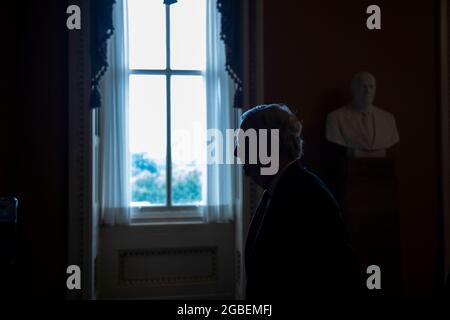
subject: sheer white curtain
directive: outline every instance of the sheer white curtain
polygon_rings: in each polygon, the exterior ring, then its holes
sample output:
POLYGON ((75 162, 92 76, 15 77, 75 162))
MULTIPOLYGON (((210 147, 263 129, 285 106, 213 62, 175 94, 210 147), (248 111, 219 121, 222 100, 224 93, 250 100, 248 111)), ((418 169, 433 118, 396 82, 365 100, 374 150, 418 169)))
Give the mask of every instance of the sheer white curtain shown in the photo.
MULTIPOLYGON (((225 48, 223 42, 220 37, 221 16, 217 9, 217 0, 207 0, 207 57, 206 80, 207 104, 207 129, 219 129, 223 137, 223 150, 214 150, 223 154, 223 162, 226 162, 227 154, 232 156, 233 146, 225 151, 226 143, 225 144, 226 130, 235 128, 235 115, 236 111, 232 107, 232 103, 235 89, 233 83, 225 70, 225 48)), ((234 207, 236 166, 231 164, 207 164, 207 188, 205 212, 205 220, 208 222, 228 222, 232 220, 234 216, 234 207)))
POLYGON ((129 206, 131 194, 129 180, 129 165, 128 132, 127 128, 128 122, 128 64, 126 36, 127 32, 126 27, 126 0, 119 0, 115 3, 113 16, 115 31, 108 45, 108 58, 109 68, 103 79, 101 87, 102 101, 100 124, 100 202, 102 213, 102 222, 107 225, 130 224, 130 210, 129 206))

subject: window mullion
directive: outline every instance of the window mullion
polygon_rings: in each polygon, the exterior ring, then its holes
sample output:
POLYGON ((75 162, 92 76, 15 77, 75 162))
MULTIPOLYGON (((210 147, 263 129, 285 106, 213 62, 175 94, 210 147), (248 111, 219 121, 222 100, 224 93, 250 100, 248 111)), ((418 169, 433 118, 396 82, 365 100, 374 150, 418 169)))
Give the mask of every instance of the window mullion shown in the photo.
POLYGON ((167 95, 166 99, 167 131, 167 140, 166 163, 166 176, 167 192, 166 205, 171 208, 172 204, 172 166, 171 143, 171 78, 170 69, 171 65, 170 58, 170 5, 166 5, 166 81, 167 95))

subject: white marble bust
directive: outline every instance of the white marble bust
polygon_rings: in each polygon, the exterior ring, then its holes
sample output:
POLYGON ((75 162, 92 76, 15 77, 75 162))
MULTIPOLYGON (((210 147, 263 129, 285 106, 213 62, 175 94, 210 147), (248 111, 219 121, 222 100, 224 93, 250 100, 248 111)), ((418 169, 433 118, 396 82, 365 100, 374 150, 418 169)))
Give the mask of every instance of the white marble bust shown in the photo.
POLYGON ((376 81, 374 76, 367 72, 360 72, 353 77, 351 84, 353 99, 351 103, 333 111, 327 115, 326 132, 326 139, 331 142, 348 148, 348 154, 352 156, 361 157, 384 157, 386 154, 386 149, 399 142, 399 137, 394 116, 388 112, 381 109, 373 105, 376 89, 376 81))

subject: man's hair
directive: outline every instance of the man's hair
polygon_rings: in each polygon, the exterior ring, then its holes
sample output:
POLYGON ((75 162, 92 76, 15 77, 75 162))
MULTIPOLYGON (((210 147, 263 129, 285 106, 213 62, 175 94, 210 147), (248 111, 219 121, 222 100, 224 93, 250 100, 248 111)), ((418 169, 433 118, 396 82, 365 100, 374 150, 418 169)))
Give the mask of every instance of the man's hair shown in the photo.
POLYGON ((277 104, 265 104, 256 106, 243 113, 240 118, 241 125, 251 118, 257 121, 253 128, 257 130, 260 129, 278 129, 280 138, 280 150, 286 155, 291 158, 299 158, 303 156, 303 141, 301 137, 302 129, 302 125, 297 117, 287 105, 275 103, 277 104))

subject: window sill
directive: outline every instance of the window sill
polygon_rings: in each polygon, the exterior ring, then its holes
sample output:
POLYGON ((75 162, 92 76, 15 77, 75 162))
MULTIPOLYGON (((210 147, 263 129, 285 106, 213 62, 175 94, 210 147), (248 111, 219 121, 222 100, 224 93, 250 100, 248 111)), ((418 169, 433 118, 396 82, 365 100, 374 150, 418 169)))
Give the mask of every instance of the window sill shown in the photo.
POLYGON ((204 217, 202 213, 202 207, 197 207, 190 206, 188 207, 174 207, 170 208, 164 207, 156 208, 158 207, 133 207, 132 214, 131 225, 156 224, 160 225, 163 224, 182 224, 205 223, 204 217))
POLYGON ((184 221, 180 220, 174 221, 166 221, 168 220, 163 221, 145 220, 141 220, 137 221, 133 219, 129 226, 131 227, 150 226, 170 226, 191 225, 201 225, 206 224, 206 222, 202 220, 203 221, 184 221))
POLYGON ((196 224, 205 223, 203 217, 176 216, 166 217, 143 216, 138 216, 131 219, 131 225, 157 224, 159 225, 164 224, 164 225, 181 224, 196 224))

